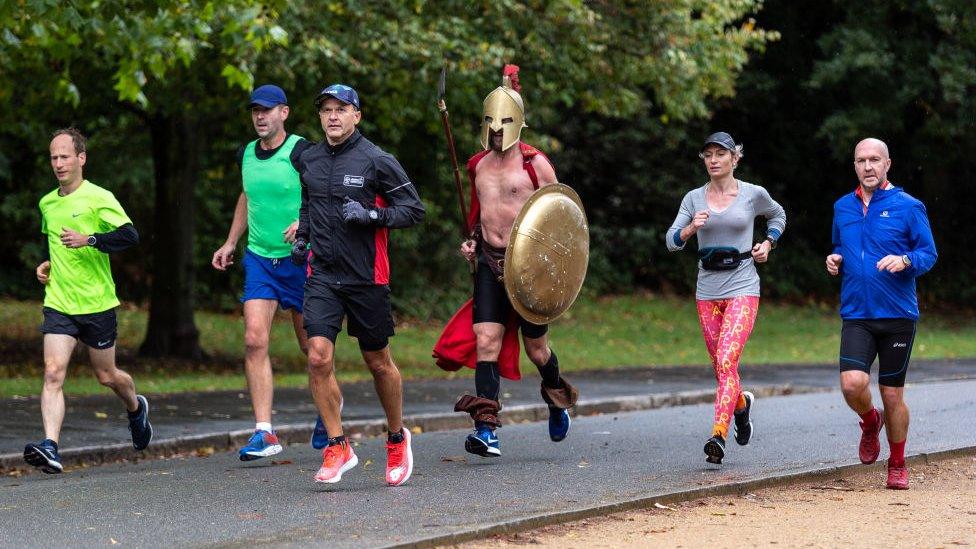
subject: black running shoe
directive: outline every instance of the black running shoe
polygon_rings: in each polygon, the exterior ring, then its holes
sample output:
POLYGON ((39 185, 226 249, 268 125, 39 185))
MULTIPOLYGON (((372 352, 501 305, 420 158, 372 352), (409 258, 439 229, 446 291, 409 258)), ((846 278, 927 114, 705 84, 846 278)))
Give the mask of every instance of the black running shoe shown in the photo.
POLYGON ((753 430, 750 414, 755 398, 751 392, 746 391, 742 393, 747 405, 743 410, 734 413, 735 435, 735 439, 738 444, 743 446, 748 444, 751 438, 753 430))
POLYGON ((129 413, 129 429, 131 434, 134 450, 143 450, 148 446, 153 436, 153 429, 149 419, 149 410, 147 398, 141 395, 137 395, 137 399, 139 407, 135 415, 129 413))
POLYGON ((58 451, 57 444, 52 440, 46 439, 38 443, 33 443, 26 445, 24 452, 24 458, 27 463, 42 470, 45 473, 52 474, 63 473, 63 468, 58 451))
POLYGON ((721 464, 725 454, 725 439, 719 435, 715 435, 709 438, 704 447, 704 451, 706 455, 706 460, 708 463, 721 464))

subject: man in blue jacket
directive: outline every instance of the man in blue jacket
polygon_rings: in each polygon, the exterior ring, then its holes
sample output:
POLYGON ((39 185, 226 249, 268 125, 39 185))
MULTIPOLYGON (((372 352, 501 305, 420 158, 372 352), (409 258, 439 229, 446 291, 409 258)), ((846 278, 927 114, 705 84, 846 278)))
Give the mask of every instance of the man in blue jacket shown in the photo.
POLYGON ((832 231, 833 252, 825 258, 828 274, 842 276, 840 313, 843 320, 839 361, 841 386, 847 404, 861 417, 862 433, 858 455, 864 464, 875 463, 880 453, 879 431, 885 426, 890 447, 887 488, 908 489, 908 475, 904 457, 909 421, 909 411, 904 401, 904 385, 919 313, 914 279, 930 270, 937 260, 937 253, 924 204, 887 180, 891 161, 886 144, 876 138, 859 141, 854 151, 854 164, 859 183, 859 188, 835 201, 832 231), (870 390, 870 369, 876 357, 879 363, 878 384, 884 407, 883 412, 873 406, 870 390))

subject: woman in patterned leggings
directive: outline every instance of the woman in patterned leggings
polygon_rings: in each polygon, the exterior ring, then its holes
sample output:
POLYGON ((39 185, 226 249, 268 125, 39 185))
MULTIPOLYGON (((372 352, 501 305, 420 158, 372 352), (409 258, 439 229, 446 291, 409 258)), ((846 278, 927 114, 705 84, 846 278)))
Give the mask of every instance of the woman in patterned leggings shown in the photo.
POLYGON ((681 250, 692 236, 697 237, 699 260, 696 296, 699 321, 716 376, 717 386, 712 432, 705 445, 706 462, 720 464, 725 454, 725 444, 731 419, 735 419, 735 440, 740 445, 748 444, 752 433, 751 410, 754 399, 753 393, 741 390, 738 371, 739 359, 754 325, 759 303, 760 282, 755 263, 764 263, 787 225, 783 207, 772 199, 763 187, 735 179, 732 173, 743 156, 741 147, 728 133, 719 132, 707 137, 699 155, 710 178, 708 183, 687 193, 682 200, 678 214, 666 235, 666 244, 670 251, 681 250), (756 216, 763 216, 767 223, 767 238, 753 245, 753 225, 756 216))

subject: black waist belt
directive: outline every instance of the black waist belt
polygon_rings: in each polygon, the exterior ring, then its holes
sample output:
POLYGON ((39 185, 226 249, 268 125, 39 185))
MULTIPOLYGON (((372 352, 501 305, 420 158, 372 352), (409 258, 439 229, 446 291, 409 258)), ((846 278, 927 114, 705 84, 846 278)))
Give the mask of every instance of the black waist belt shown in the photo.
POLYGON ((733 270, 739 267, 742 261, 752 257, 751 251, 745 252, 739 252, 735 247, 710 247, 698 249, 698 256, 703 269, 715 271, 733 270))

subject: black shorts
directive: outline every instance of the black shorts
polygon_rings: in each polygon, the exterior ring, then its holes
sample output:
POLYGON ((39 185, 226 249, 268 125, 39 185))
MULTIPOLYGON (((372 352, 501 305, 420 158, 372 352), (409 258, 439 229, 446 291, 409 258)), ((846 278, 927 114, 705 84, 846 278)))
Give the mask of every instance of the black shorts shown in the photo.
MULTIPOLYGON (((474 284, 473 315, 473 323, 491 322, 505 325, 513 309, 503 283, 495 276, 483 254, 479 254, 474 284)), ((516 313, 519 319, 520 328, 523 336, 534 339, 544 336, 548 330, 548 325, 538 325, 529 322, 516 313)))
POLYGON ((386 347, 389 337, 394 335, 394 326, 391 307, 389 285, 340 285, 323 282, 313 274, 306 282, 303 305, 304 326, 309 337, 325 337, 334 343, 338 334, 341 330, 344 317, 348 316, 347 326, 349 335, 357 338, 361 349, 365 351, 377 351, 386 347))
POLYGON ((114 346, 117 338, 117 318, 115 308, 92 314, 71 315, 65 314, 51 308, 43 307, 43 322, 39 331, 45 334, 51 334, 68 335, 76 338, 89 347, 96 349, 107 349, 114 346))
POLYGON ((840 371, 859 370, 870 374, 871 366, 877 356, 879 366, 878 381, 880 385, 895 387, 904 386, 915 334, 916 322, 909 319, 877 319, 873 320, 843 320, 840 349, 840 371))

